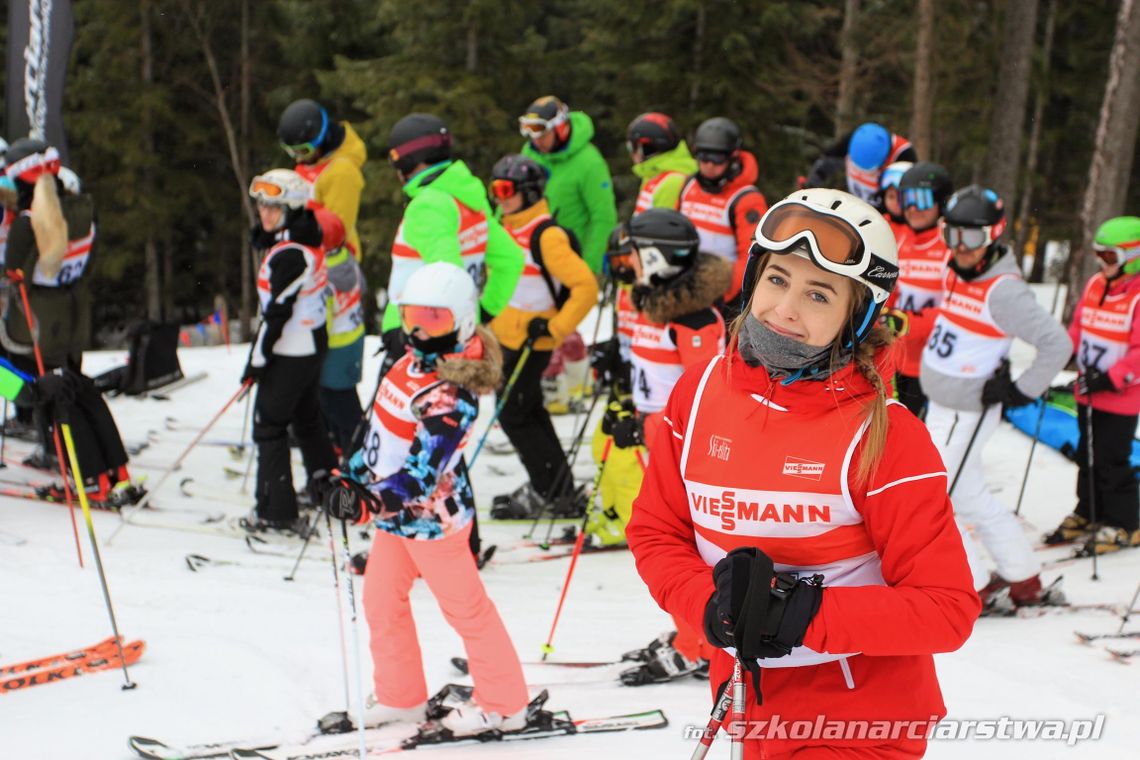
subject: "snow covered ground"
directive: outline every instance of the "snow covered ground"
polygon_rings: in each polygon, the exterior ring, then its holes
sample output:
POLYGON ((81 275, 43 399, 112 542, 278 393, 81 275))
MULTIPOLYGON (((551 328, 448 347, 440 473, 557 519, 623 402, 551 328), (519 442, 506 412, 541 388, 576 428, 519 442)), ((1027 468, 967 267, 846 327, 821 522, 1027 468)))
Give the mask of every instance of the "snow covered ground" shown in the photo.
MULTIPOLYGON (((186 744, 280 730, 302 735, 317 717, 345 703, 335 601, 326 540, 314 541, 293 583, 282 581, 294 560, 255 555, 237 537, 128 525, 102 553, 123 635, 147 640, 147 653, 131 672, 139 688, 120 692, 121 672, 98 673, 0 696, 0 759, 127 758, 126 739, 132 733, 186 744), (187 552, 244 564, 190 571, 183 560, 187 552)), ((1120 620, 1107 612, 1084 612, 1037 619, 981 619, 963 650, 936 658, 950 717, 965 719, 1075 719, 1105 715, 1101 739, 1069 747, 1057 741, 949 741, 932 743, 929 758, 1133 758, 1140 752, 1139 667, 1118 664, 1097 648, 1077 645, 1072 631, 1114 631, 1120 620)), ((81 532, 87 568, 78 569, 67 511, 57 506, 0 497, 0 530, 24 537, 24 545, 0 544, 0 662, 10 662, 94 642, 109 635, 109 626, 86 536, 81 532)), ((682 730, 706 722, 710 698, 706 683, 694 681, 634 689, 599 680, 589 672, 530 667, 527 680, 550 685, 550 706, 581 718, 663 708, 671 723, 665 730, 434 749, 433 758, 687 757, 694 746, 682 730)), ((645 591, 628 552, 587 556, 579 563, 555 641, 556 659, 607 660, 646 643, 671 624, 645 591)), ((151 483, 236 389, 246 349, 239 347, 182 350, 184 372, 208 371, 208 379, 174 392, 170 400, 119 398, 110 402, 128 443, 158 432, 154 443, 137 457, 136 474, 149 474, 151 483), (182 429, 166 430, 166 417, 174 417, 182 429)), ((482 574, 524 661, 539 658, 567 567, 567 560, 491 566, 482 574)), ((241 467, 218 442, 240 439, 243 410, 236 404, 187 460, 182 475, 232 495, 223 501, 182 497, 174 476, 154 499, 157 505, 244 514, 239 480, 224 478, 223 466, 241 467)), ((1022 512, 1037 528, 1053 527, 1072 507, 1075 469, 1057 453, 1039 447, 1022 512)), ((1091 581, 1088 561, 1046 573, 1047 581, 1062 571, 1071 601, 1126 603, 1140 580, 1140 551, 1101 559, 1099 581, 1091 581)), ((447 663, 463 649, 425 588, 419 583, 412 596, 430 687, 463 680, 447 663)), ((1029 440, 1004 423, 988 447, 990 483, 1012 507, 1028 453, 1029 440)), ((480 506, 524 481, 517 458, 484 452, 474 471, 480 506)), ((527 526, 485 525, 485 542, 506 545, 521 536, 527 526)), ((90 353, 85 369, 91 374, 122 362, 123 352, 90 353)), ((96 512, 94 525, 102 541, 118 526, 119 516, 96 512)), ((29 445, 8 441, 8 458, 21 457, 29 445)), ((714 745, 712 757, 729 757, 724 735, 714 745)), ((557 425, 568 438, 573 418, 560 418, 557 425)), ((165 520, 193 524, 189 514, 164 516, 165 520)))

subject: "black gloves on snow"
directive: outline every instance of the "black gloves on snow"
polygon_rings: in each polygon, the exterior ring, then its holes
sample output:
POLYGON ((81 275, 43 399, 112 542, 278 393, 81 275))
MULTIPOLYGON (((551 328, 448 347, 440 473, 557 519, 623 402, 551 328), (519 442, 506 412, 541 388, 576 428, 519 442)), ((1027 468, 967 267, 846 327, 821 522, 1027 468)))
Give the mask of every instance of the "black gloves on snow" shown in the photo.
POLYGON ((1034 400, 1021 392, 1011 378, 1009 362, 1005 360, 990 380, 984 384, 981 397, 982 404, 987 407, 999 403, 1007 408, 1015 408, 1031 404, 1034 400))
POLYGON ((746 547, 733 550, 714 566, 713 575, 716 588, 706 605, 704 628, 709 642, 721 648, 735 647, 740 658, 746 661, 785 656, 802 643, 808 626, 820 607, 823 593, 822 576, 816 575, 806 578, 797 578, 793 573, 776 573, 771 558, 757 548, 746 547))
POLYGON ((536 317, 531 319, 527 325, 527 334, 530 341, 534 341, 540 338, 547 337, 553 337, 550 331, 548 319, 541 317, 536 317))
POLYGON ((623 401, 613 401, 608 405, 601 424, 601 429, 604 434, 612 436, 614 445, 621 449, 636 447, 644 444, 643 422, 637 415, 631 400, 627 399, 623 401))
POLYGON ((1086 369, 1083 373, 1078 375, 1075 387, 1080 395, 1087 396, 1093 393, 1107 391, 1116 391, 1117 389, 1108 374, 1094 367, 1086 369))

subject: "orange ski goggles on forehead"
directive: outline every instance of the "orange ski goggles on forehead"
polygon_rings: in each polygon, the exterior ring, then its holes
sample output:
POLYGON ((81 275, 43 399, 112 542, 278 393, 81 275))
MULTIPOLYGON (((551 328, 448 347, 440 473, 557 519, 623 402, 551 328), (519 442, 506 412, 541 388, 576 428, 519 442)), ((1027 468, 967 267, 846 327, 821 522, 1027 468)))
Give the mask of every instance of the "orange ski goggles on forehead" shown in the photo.
POLYGON ((258 200, 270 200, 280 198, 284 192, 283 188, 276 184, 255 178, 251 184, 249 194, 254 198, 258 200))
POLYGON ((405 331, 410 334, 418 329, 424 332, 427 336, 432 338, 444 336, 456 330, 456 324, 454 315, 448 307, 440 307, 413 305, 400 305, 399 310, 402 325, 405 331))

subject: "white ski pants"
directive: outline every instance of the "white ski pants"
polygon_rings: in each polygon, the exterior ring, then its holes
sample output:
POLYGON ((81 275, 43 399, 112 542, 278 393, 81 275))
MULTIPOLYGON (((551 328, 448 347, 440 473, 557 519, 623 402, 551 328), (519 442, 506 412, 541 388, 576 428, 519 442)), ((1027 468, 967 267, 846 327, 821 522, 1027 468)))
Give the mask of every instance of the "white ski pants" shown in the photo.
POLYGON ((983 412, 957 411, 930 401, 925 422, 946 466, 951 499, 977 590, 989 582, 989 571, 974 541, 966 530, 969 525, 993 559, 998 574, 1006 581, 1016 582, 1028 579, 1040 573, 1041 565, 1019 523, 1010 510, 999 502, 986 486, 982 452, 1001 419, 1001 406, 990 406, 983 412))

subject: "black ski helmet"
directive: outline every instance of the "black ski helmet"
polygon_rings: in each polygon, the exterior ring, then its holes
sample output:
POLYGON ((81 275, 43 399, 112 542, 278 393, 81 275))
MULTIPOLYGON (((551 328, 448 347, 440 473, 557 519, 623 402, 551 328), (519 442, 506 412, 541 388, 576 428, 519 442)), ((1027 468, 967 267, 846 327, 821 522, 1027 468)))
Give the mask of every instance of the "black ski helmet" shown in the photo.
POLYGON ((627 223, 623 222, 615 226, 608 237, 606 255, 609 270, 615 279, 626 284, 632 284, 634 280, 634 273, 632 268, 631 259, 633 248, 627 223))
POLYGON ((955 192, 946 203, 944 217, 944 235, 950 235, 948 228, 980 228, 988 231, 985 239, 986 251, 977 264, 966 270, 957 265, 955 255, 950 258, 948 266, 964 280, 969 281, 986 272, 1001 256, 1007 248, 996 244, 1005 229, 1005 218, 1004 203, 995 191, 978 185, 970 185, 955 192))
MULTIPOLYGON (((300 99, 291 103, 282 113, 277 126, 277 134, 280 141, 285 148, 293 148, 310 145, 312 149, 319 149, 329 133, 330 121, 327 111, 316 101, 309 99, 300 99)), ((291 154, 295 151, 290 149, 291 154)))
POLYGON ((628 226, 630 242, 640 261, 641 274, 637 284, 648 286, 672 279, 692 267, 696 260, 699 248, 700 239, 696 228, 688 218, 676 210, 661 208, 652 208, 634 216, 628 226))
POLYGON ((999 196, 993 191, 978 185, 970 185, 955 192, 946 203, 944 217, 946 224, 950 226, 971 227, 983 227, 997 225, 1004 219, 1004 205, 999 196))
POLYGON ((901 204, 904 210, 910 206, 917 206, 921 211, 937 206, 940 211, 944 210, 948 199, 953 191, 952 181, 948 171, 940 165, 930 162, 917 162, 901 176, 898 187, 902 200, 901 204))
POLYGON ((421 163, 432 164, 451 159, 452 136, 443 120, 431 114, 413 113, 401 118, 392 128, 388 136, 389 160, 396 169, 405 175, 421 163))
MULTIPOLYGON (((523 193, 524 208, 528 208, 542 199, 547 179, 547 173, 537 162, 519 154, 509 154, 497 161, 492 170, 492 186, 497 181, 506 181, 513 184, 514 191, 523 193)), ((493 187, 493 193, 496 197, 500 197, 497 193, 493 187)))
POLYGON ((743 143, 741 131, 736 123, 726 117, 714 117, 701 123, 694 134, 693 147, 694 152, 706 151, 731 154, 740 149, 743 143))
POLYGON ((680 141, 680 137, 673 121, 668 115, 658 112, 648 112, 640 115, 631 122, 627 130, 627 146, 632 154, 640 149, 643 159, 676 148, 680 141))

